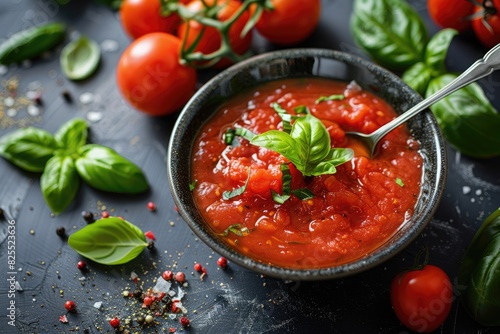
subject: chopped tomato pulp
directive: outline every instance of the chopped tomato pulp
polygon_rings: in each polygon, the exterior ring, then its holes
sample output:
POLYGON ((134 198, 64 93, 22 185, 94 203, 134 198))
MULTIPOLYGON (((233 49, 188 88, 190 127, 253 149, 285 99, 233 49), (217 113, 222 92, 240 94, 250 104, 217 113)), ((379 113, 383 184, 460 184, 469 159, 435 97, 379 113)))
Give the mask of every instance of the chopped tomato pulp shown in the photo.
POLYGON ((207 223, 226 243, 256 260, 290 268, 319 268, 343 264, 368 254, 388 239, 413 212, 420 189, 422 162, 418 142, 411 138, 407 129, 403 125, 383 138, 376 156, 370 159, 363 145, 346 136, 344 131, 353 130, 369 133, 394 118, 396 114, 386 102, 356 85, 324 79, 306 78, 270 82, 226 102, 217 113, 202 129, 196 141, 192 161, 192 179, 198 181, 193 193, 196 204, 207 223), (280 154, 251 144, 243 138, 238 138, 239 145, 226 145, 223 136, 228 128, 243 127, 255 133, 260 133, 273 129, 283 130, 281 116, 271 106, 276 102, 291 114, 296 106, 306 105, 312 114, 322 120, 330 135, 332 147, 351 147, 355 152, 354 159, 337 167, 337 173, 313 177, 305 177, 280 154), (282 193, 282 163, 288 163, 292 178, 291 189, 307 188, 314 194, 313 198, 302 200, 293 195, 281 205, 272 200, 272 191, 282 193), (223 193, 246 185, 246 190, 240 195, 223 200, 223 193), (343 95, 343 99, 315 102, 320 96, 343 95), (228 227, 239 223, 237 229, 248 228, 249 233, 228 232, 228 227))

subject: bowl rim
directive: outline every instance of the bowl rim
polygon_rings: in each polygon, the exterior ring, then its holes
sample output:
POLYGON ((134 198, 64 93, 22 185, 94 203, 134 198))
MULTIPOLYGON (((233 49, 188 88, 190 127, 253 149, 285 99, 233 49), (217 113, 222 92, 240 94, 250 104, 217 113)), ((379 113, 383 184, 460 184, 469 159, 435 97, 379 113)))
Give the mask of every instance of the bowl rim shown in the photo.
MULTIPOLYGON (((446 151, 444 141, 434 116, 428 109, 421 114, 429 122, 433 132, 433 140, 436 146, 436 152, 433 152, 436 165, 435 176, 436 180, 432 187, 428 203, 424 206, 417 223, 409 227, 404 238, 399 238, 389 247, 381 247, 369 253, 369 257, 364 256, 348 263, 337 266, 315 269, 292 269, 264 263, 241 254, 232 249, 208 231, 209 227, 201 228, 198 223, 191 217, 180 193, 175 177, 176 167, 173 163, 176 150, 175 146, 179 139, 178 132, 182 131, 182 125, 186 118, 190 117, 194 110, 198 110, 199 101, 217 88, 221 82, 238 74, 249 68, 256 68, 277 59, 289 59, 305 57, 314 57, 327 58, 354 66, 368 67, 391 80, 398 83, 398 88, 421 100, 418 94, 402 81, 400 77, 378 65, 358 56, 334 50, 313 48, 297 48, 269 52, 254 56, 232 66, 219 73, 209 80, 195 93, 182 110, 175 123, 170 137, 167 154, 167 164, 168 180, 173 199, 180 215, 193 232, 207 245, 216 252, 233 262, 246 268, 265 275, 290 280, 320 280, 344 277, 364 271, 379 265, 403 250, 421 233, 431 220, 443 195, 446 178, 446 151)), ((192 146, 188 156, 192 156, 192 146)))

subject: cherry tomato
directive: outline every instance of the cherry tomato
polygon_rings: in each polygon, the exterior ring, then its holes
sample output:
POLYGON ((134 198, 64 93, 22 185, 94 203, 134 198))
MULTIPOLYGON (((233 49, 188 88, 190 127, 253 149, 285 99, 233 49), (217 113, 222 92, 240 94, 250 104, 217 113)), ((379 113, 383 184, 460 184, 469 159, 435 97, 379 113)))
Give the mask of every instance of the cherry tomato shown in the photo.
POLYGON ((453 292, 450 280, 446 273, 441 269, 432 265, 427 265, 422 269, 418 269, 404 272, 394 278, 390 288, 391 301, 394 311, 401 322, 410 329, 422 333, 427 333, 436 330, 446 319, 450 311, 453 299, 453 292))
POLYGON ((260 34, 268 40, 273 43, 284 45, 296 44, 309 36, 315 29, 319 21, 321 5, 319 0, 270 0, 274 8, 272 11, 264 11, 261 16, 255 27, 260 34))
POLYGON ((427 3, 429 15, 436 24, 437 25, 442 28, 452 28, 462 32, 470 28, 471 24, 469 17, 473 14, 475 6, 472 2, 465 0, 428 0, 427 3))
MULTIPOLYGON (((161 12, 160 0, 124 0, 121 5, 120 10, 120 19, 123 28, 129 36, 135 39, 152 32, 165 32, 175 34, 176 30, 181 22, 180 16, 173 14, 164 17, 161 12)), ((185 3, 189 0, 182 0, 181 2, 185 3)))
POLYGON ((481 11, 485 11, 483 16, 480 15, 472 21, 472 27, 476 36, 481 42, 485 47, 490 48, 500 43, 500 0, 494 0, 492 3, 494 7, 476 7, 475 14, 481 11))
POLYGON ((164 33, 149 33, 132 42, 122 54, 117 66, 117 81, 118 87, 125 99, 133 106, 139 110, 154 116, 165 115, 175 112, 185 104, 194 92, 197 78, 195 69, 181 65, 179 61, 179 54, 182 42, 175 36, 164 33))
MULTIPOLYGON (((181 40, 186 39, 186 44, 185 49, 189 48, 203 31, 203 34, 195 50, 204 54, 209 54, 218 50, 221 45, 221 35, 219 31, 212 27, 207 27, 194 20, 180 24, 178 31, 178 35, 181 40)), ((247 10, 235 21, 229 30, 229 41, 234 52, 239 55, 243 55, 251 47, 252 37, 251 31, 241 38, 241 33, 249 19, 249 14, 247 10)), ((240 1, 232 0, 203 0, 209 5, 216 4, 222 8, 217 12, 217 20, 223 22, 227 20, 238 10, 241 5, 240 1)), ((196 13, 202 11, 204 7, 202 0, 196 0, 189 3, 187 7, 191 12, 196 13)), ((226 59, 223 59, 215 66, 219 68, 226 67, 232 63, 226 59)))

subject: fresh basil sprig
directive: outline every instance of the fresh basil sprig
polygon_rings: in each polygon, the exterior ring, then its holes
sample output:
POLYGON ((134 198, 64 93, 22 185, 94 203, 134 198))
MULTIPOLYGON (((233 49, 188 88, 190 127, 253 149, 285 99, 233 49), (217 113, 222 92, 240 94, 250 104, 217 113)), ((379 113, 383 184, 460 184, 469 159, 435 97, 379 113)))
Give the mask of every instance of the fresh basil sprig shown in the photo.
POLYGON ((47 131, 31 127, 28 127, 8 134, 0 138, 0 155, 22 169, 32 172, 43 172, 46 163, 53 155, 58 146, 53 136, 47 131))
POLYGON ((140 168, 111 149, 101 145, 86 145, 88 130, 86 121, 79 119, 74 119, 62 125, 54 136, 47 131, 31 127, 20 129, 0 138, 0 155, 22 169, 33 172, 42 172, 40 184, 44 198, 51 209, 56 213, 64 211, 74 198, 78 190, 80 182, 80 177, 92 187, 105 191, 135 194, 149 189, 149 183, 140 168))
POLYGON ((76 160, 76 168, 80 176, 86 183, 95 188, 101 190, 119 193, 140 193, 145 191, 150 187, 147 180, 139 167, 130 161, 126 159, 110 148, 96 144, 89 144, 80 148, 78 152, 79 156, 76 160))
POLYGON ((351 28, 355 42, 366 51, 379 63, 388 68, 396 70, 403 70, 416 63, 423 61, 425 49, 428 39, 428 34, 425 25, 416 12, 403 0, 355 0, 353 8, 353 13, 351 19, 351 28))
POLYGON ((69 236, 68 241, 69 246, 81 255, 95 262, 107 265, 115 265, 127 263, 137 257, 147 246, 146 238, 143 232, 138 227, 127 221, 121 218, 115 217, 110 217, 95 221, 93 224, 88 224, 83 228, 69 236))
POLYGON ((281 164, 280 169, 282 173, 282 193, 280 194, 272 190, 272 197, 275 202, 279 204, 282 204, 290 198, 292 194, 302 200, 313 198, 314 194, 307 188, 291 189, 292 178, 288 164, 284 163, 285 164, 281 164))
MULTIPOLYGON (((457 91, 445 98, 437 102, 430 107, 436 118, 446 140, 453 146, 457 148, 463 153, 473 157, 486 158, 500 155, 500 115, 491 104, 478 84, 473 83, 457 91)), ((432 80, 427 89, 426 95, 429 96, 456 78, 455 74, 447 74, 432 80)))
POLYGON ((257 135, 251 140, 251 144, 266 148, 276 152, 282 155, 292 162, 299 171, 305 176, 316 176, 324 174, 332 174, 336 172, 336 166, 348 161, 354 157, 353 150, 346 148, 331 148, 331 143, 329 133, 321 121, 309 113, 304 116, 296 119, 289 134, 285 132, 277 130, 271 130, 257 135))

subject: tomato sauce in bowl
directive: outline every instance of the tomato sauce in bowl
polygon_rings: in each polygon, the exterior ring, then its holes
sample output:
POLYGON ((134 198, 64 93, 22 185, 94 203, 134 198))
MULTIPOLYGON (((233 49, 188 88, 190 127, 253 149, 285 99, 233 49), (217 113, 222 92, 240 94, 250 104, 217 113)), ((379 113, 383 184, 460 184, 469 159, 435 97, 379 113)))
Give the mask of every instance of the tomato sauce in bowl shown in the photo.
POLYGON ((363 257, 383 244, 412 216, 421 186, 423 159, 419 152, 419 143, 411 137, 406 127, 402 126, 390 133, 382 140, 374 157, 370 158, 366 148, 345 134, 345 130, 369 133, 396 117, 394 110, 382 99, 355 84, 319 78, 293 78, 268 82, 226 101, 200 131, 193 148, 191 175, 194 184, 193 197, 199 211, 206 223, 226 244, 247 256, 263 263, 294 269, 311 269, 338 266, 363 257), (243 127, 257 134, 270 130, 283 130, 282 118, 272 107, 276 103, 293 115, 295 107, 306 106, 311 114, 322 121, 329 133, 332 147, 354 149, 355 158, 337 167, 336 174, 305 177, 283 156, 268 149, 253 145, 246 139, 238 138, 238 145, 227 145, 223 137, 228 128, 243 127), (293 195, 281 205, 272 199, 272 192, 281 193, 283 186, 281 166, 287 162, 292 176, 291 189, 306 188, 315 195, 311 198, 301 199, 293 195), (223 199, 223 193, 247 185, 241 194, 228 199, 223 199), (337 95, 336 99, 317 99, 337 95))

